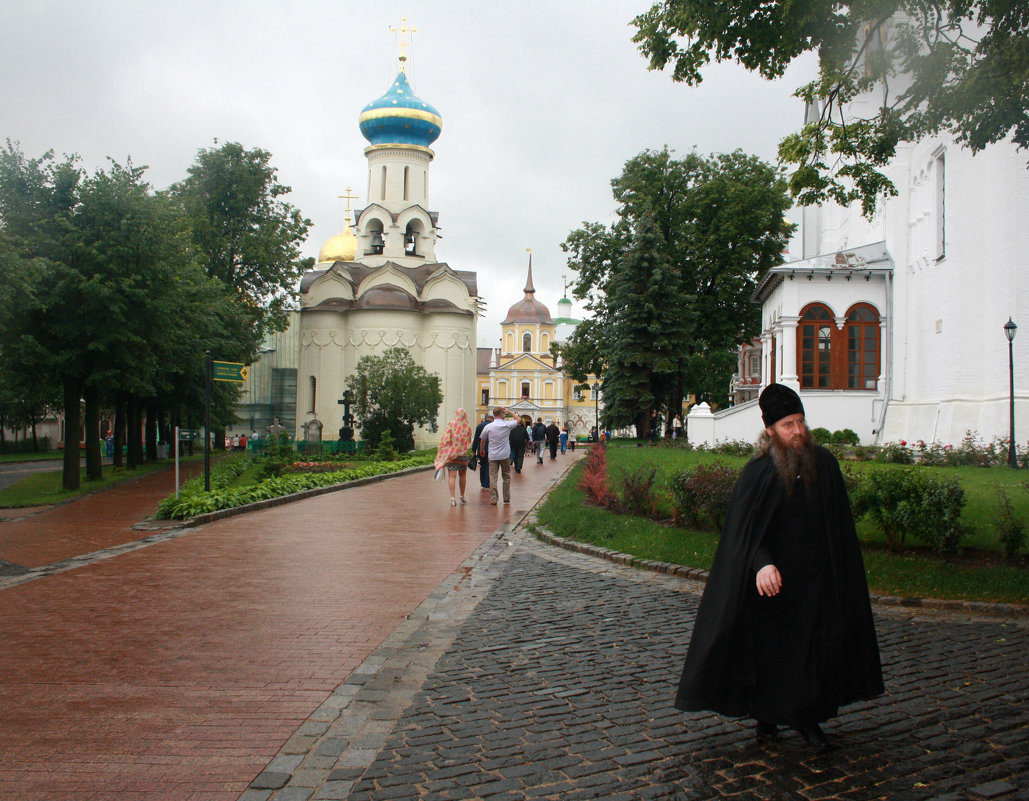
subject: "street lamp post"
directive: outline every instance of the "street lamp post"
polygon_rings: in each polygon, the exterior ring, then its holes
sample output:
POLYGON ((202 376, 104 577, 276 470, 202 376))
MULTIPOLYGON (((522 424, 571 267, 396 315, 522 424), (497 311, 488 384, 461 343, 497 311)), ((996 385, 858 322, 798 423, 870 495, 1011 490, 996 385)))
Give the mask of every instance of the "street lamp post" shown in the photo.
POLYGON ((1004 332, 1009 344, 1009 369, 1010 429, 1008 463, 1009 467, 1018 468, 1015 434, 1014 376, 1013 361, 1013 341, 1018 327, 1010 318, 1003 326, 1004 332))

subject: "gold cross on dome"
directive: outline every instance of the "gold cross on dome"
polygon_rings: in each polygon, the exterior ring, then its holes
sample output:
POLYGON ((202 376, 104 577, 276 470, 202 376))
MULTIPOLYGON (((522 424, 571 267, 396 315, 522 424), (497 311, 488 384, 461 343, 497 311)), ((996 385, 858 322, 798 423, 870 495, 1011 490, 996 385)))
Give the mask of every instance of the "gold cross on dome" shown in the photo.
POLYGON ((351 200, 358 199, 359 196, 352 195, 352 189, 348 187, 346 190, 347 194, 338 196, 339 199, 344 199, 347 201, 346 216, 346 227, 349 228, 351 220, 351 200))
POLYGON ((394 33, 400 33, 401 37, 397 45, 400 51, 399 58, 401 72, 405 71, 405 63, 407 59, 405 48, 409 46, 413 43, 413 33, 417 32, 417 28, 407 26, 407 17, 401 17, 401 27, 390 26, 390 31, 394 33), (404 35, 408 33, 412 34, 411 41, 404 41, 404 35))

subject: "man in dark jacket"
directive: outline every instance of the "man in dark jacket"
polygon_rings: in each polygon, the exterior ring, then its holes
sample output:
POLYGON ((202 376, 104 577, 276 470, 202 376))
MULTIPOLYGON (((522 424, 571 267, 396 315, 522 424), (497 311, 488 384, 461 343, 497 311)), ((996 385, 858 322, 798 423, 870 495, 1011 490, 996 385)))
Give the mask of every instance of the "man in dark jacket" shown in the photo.
POLYGON ((831 747, 819 724, 836 715, 839 707, 883 693, 881 667, 861 553, 840 468, 832 453, 812 443, 799 396, 785 385, 769 384, 758 400, 766 428, 753 459, 745 466, 734 489, 718 548, 697 617, 674 705, 685 711, 712 710, 728 716, 755 718, 759 739, 775 739, 782 724, 798 730, 812 748, 831 747))
POLYGON ((529 440, 528 432, 524 420, 512 429, 509 438, 512 456, 512 461, 516 473, 521 473, 525 450, 529 440))
POLYGON ((546 438, 546 430, 547 428, 543 422, 541 417, 538 417, 533 429, 533 440, 535 447, 535 451, 537 458, 537 464, 543 464, 543 450, 545 446, 546 438))
POLYGON ((553 421, 546 429, 546 438, 550 453, 550 459, 555 461, 560 437, 560 430, 553 421))
MULTIPOLYGON (((472 447, 472 452, 477 455, 480 453, 480 439, 483 429, 495 418, 490 414, 486 414, 483 421, 478 424, 474 432, 472 447)), ((489 473, 489 459, 479 458, 479 476, 481 489, 488 490, 490 486, 489 473)))

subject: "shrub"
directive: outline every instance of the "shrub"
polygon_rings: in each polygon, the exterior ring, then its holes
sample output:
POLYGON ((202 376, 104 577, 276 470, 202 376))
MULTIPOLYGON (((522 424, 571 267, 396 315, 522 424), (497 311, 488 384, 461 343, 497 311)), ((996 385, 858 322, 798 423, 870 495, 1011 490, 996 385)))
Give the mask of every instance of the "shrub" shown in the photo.
POLYGON ((617 505, 617 511, 624 514, 648 517, 653 517, 655 513, 655 505, 652 493, 652 487, 657 471, 656 467, 640 467, 633 471, 620 471, 621 495, 617 505))
POLYGON ((832 433, 827 429, 823 427, 818 427, 810 430, 811 437, 817 444, 826 445, 832 442, 832 433))
POLYGON ((676 522, 694 527, 720 530, 724 521, 732 491, 739 476, 739 469, 720 462, 715 462, 709 465, 700 465, 673 473, 667 482, 676 508, 676 522))
POLYGON ((952 464, 950 457, 951 450, 951 446, 942 444, 938 442, 933 442, 928 444, 923 441, 919 440, 916 446, 918 463, 927 466, 946 466, 952 464))
POLYGON ((1009 497, 1003 489, 997 487, 999 506, 994 518, 1001 542, 1004 548, 1006 557, 1010 560, 1014 560, 1026 544, 1026 524, 1016 513, 1009 497))
POLYGON ((961 537, 966 533, 959 520, 964 502, 964 492, 957 479, 943 479, 913 467, 903 466, 869 470, 863 475, 851 498, 856 518, 867 514, 883 530, 889 550, 899 550, 909 533, 924 541, 935 551, 942 553, 956 553, 961 537))
POLYGON ((394 461, 398 458, 398 454, 395 441, 391 430, 383 430, 380 435, 378 445, 375 450, 375 456, 378 461, 394 461))
POLYGON ((860 441, 859 435, 850 428, 834 431, 831 436, 831 440, 832 444, 842 446, 857 446, 860 441))
POLYGON ((600 444, 593 444, 589 448, 579 486, 585 493, 588 501, 603 508, 613 508, 618 501, 610 489, 608 481, 606 447, 600 444))
POLYGON ((715 453, 731 456, 750 456, 753 452, 754 446, 751 442, 744 440, 724 440, 726 441, 717 442, 710 450, 715 453))
POLYGON ((875 459, 883 463, 909 465, 914 463, 914 456, 911 450, 907 446, 906 441, 902 440, 898 443, 884 443, 875 459))

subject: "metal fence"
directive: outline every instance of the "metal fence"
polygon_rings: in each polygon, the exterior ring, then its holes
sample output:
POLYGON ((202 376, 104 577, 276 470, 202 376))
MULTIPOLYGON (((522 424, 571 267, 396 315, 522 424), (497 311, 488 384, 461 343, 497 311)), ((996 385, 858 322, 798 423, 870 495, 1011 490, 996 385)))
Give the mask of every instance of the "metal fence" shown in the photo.
MULTIPOLYGON (((335 440, 315 442, 300 440, 289 443, 296 454, 306 456, 332 456, 342 454, 360 454, 366 452, 366 443, 362 441, 339 441, 335 440)), ((255 455, 263 455, 271 439, 259 439, 248 441, 248 450, 255 455)))

